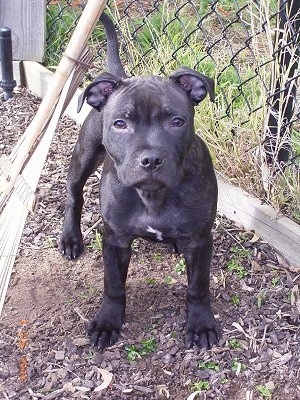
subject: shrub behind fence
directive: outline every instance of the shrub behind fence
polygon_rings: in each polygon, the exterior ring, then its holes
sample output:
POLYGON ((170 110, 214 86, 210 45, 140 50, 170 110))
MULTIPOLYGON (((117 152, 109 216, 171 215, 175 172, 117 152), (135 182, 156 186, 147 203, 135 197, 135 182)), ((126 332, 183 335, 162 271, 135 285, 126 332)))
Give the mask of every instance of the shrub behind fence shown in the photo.
MULTIPOLYGON (((200 2, 179 0, 169 1, 109 0, 107 8, 118 28, 121 56, 128 75, 147 74, 168 74, 180 65, 192 67, 216 80, 216 103, 213 107, 205 101, 196 116, 196 126, 209 144, 217 170, 248 190, 271 201, 276 207, 287 210, 290 215, 300 221, 299 157, 300 153, 300 120, 296 86, 299 75, 299 56, 300 22, 299 7, 296 0, 264 1, 226 0, 204 0, 200 2)), ((49 67, 57 64, 84 6, 84 1, 58 0, 48 0, 47 11, 47 39, 46 62, 49 67)), ((93 77, 105 68, 105 36, 99 22, 89 43, 95 50, 94 64, 90 73, 93 77)))

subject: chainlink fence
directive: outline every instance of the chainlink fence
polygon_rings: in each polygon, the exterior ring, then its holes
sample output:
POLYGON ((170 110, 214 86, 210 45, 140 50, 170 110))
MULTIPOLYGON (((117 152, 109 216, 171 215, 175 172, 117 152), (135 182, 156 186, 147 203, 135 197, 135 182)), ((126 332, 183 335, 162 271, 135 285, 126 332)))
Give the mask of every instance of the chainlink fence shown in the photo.
MULTIPOLYGON (((297 91, 300 29, 300 16, 298 0, 217 0, 189 1, 179 0, 169 1, 109 0, 105 11, 112 16, 118 30, 121 58, 129 76, 141 74, 160 74, 166 76, 181 65, 194 68, 216 80, 216 102, 212 105, 206 99, 196 112, 196 129, 208 143, 217 170, 235 183, 271 203, 280 210, 286 211, 293 218, 300 222, 300 106, 300 95, 297 91)), ((47 0, 47 43, 45 64, 50 68, 57 65, 85 4, 85 0, 47 0)), ((94 61, 87 78, 91 80, 105 69, 105 36, 100 22, 95 29, 89 43, 94 51, 94 61)))

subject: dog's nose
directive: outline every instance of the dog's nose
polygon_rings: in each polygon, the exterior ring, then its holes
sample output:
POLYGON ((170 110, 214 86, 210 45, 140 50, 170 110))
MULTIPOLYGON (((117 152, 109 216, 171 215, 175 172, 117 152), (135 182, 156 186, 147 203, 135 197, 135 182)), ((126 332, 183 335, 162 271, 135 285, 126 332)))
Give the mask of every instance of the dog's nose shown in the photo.
POLYGON ((163 158, 158 156, 152 155, 148 154, 150 155, 144 155, 140 157, 140 165, 144 170, 153 171, 157 169, 163 164, 164 160, 163 158))

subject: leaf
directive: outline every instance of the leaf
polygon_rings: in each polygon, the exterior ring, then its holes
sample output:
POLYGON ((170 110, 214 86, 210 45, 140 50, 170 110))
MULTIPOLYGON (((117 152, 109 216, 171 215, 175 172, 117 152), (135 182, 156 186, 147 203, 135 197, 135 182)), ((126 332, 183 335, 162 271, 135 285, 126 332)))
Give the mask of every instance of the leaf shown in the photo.
POLYGON ((294 285, 291 292, 291 305, 293 306, 295 305, 300 312, 300 304, 299 289, 298 285, 294 285))
POLYGON ((194 392, 190 395, 189 396, 187 399, 188 400, 194 400, 195 399, 197 395, 201 393, 201 391, 196 391, 194 392))
POLYGON ((163 397, 168 399, 170 398, 170 394, 168 389, 166 385, 158 385, 157 388, 159 393, 159 397, 163 397))
POLYGON ((76 390, 72 383, 73 382, 66 382, 68 383, 64 384, 63 388, 64 390, 69 392, 74 393, 76 390))
POLYGON ((86 392, 90 391, 91 389, 87 387, 81 386, 75 386, 75 389, 79 391, 86 392))
POLYGON ((274 366, 281 366, 286 364, 291 360, 293 356, 291 352, 289 352, 280 357, 279 359, 271 361, 269 365, 274 366))
POLYGON ((254 234, 252 238, 250 240, 251 243, 255 243, 260 240, 260 237, 255 234, 254 234))
POLYGON ((253 260, 251 262, 252 269, 255 271, 262 271, 263 269, 261 265, 257 262, 257 261, 253 260))
POLYGON ((102 390, 107 388, 110 384, 111 383, 113 378, 113 374, 110 372, 104 369, 98 368, 98 370, 100 373, 102 377, 103 381, 101 384, 102 385, 97 386, 94 390, 94 392, 98 392, 102 390))
POLYGON ((90 343, 90 339, 89 338, 81 337, 77 337, 79 338, 75 338, 72 343, 77 346, 79 347, 87 345, 90 343))

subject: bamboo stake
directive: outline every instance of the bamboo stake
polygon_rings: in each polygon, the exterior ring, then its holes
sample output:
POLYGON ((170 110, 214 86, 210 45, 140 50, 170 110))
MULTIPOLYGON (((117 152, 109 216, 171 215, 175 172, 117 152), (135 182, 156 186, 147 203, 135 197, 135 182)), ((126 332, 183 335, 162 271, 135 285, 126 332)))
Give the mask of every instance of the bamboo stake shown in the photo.
POLYGON ((26 134, 19 148, 18 153, 9 171, 0 171, 0 190, 7 195, 10 193, 19 174, 28 156, 30 150, 44 126, 47 119, 51 113, 56 102, 76 62, 82 53, 90 35, 100 16, 105 6, 106 0, 89 0, 76 27, 64 54, 53 77, 53 81, 44 98, 33 120, 26 130, 26 134))

